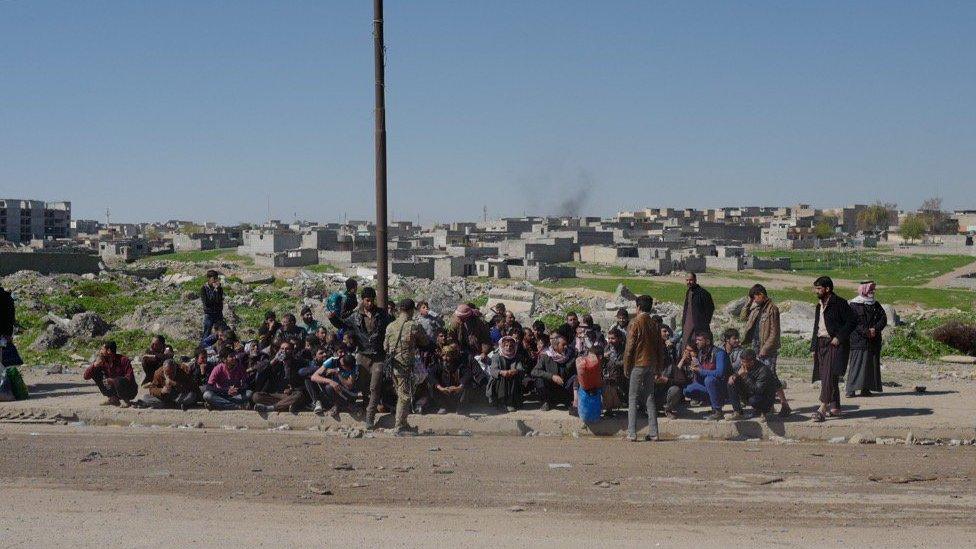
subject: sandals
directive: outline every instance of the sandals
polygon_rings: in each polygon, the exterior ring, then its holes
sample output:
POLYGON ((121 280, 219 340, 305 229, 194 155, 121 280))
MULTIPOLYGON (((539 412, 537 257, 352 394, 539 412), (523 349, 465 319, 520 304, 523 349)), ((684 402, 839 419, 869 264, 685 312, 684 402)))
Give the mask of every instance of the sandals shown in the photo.
POLYGON ((839 409, 832 409, 827 412, 827 417, 839 418, 842 417, 842 411, 839 409))
POLYGON ((823 413, 818 410, 814 412, 812 416, 811 421, 815 423, 821 423, 825 421, 826 417, 823 413))

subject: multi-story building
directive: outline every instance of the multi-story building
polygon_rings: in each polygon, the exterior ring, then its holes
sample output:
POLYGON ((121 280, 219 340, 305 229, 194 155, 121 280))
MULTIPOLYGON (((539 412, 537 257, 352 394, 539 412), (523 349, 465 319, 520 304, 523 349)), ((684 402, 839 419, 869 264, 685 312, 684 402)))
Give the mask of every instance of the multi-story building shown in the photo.
POLYGON ((11 199, 0 199, 0 238, 17 244, 27 244, 33 239, 58 238, 68 238, 70 234, 71 208, 70 202, 54 202, 48 203, 37 200, 11 199))

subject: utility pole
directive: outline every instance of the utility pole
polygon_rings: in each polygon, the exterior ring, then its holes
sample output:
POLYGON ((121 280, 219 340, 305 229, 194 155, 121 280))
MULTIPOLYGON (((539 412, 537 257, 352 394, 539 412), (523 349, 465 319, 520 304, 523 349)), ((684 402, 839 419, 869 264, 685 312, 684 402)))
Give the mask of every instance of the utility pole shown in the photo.
POLYGON ((378 305, 382 308, 386 308, 388 299, 388 254, 387 231, 387 168, 385 112, 385 69, 384 56, 385 52, 383 26, 383 0, 374 0, 374 59, 375 81, 375 171, 376 217, 377 273, 377 289, 378 305))

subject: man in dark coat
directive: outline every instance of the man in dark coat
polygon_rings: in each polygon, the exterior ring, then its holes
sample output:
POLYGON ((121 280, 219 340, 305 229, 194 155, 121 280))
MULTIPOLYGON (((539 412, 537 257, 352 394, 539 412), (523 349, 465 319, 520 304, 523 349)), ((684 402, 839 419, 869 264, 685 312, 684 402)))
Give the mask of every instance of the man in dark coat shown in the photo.
POLYGON ((330 322, 338 329, 343 329, 347 333, 352 333, 360 346, 356 359, 360 369, 360 385, 369 387, 369 397, 366 410, 367 416, 367 426, 371 428, 384 391, 384 382, 388 383, 383 371, 385 356, 384 343, 387 327, 393 321, 387 310, 376 306, 376 290, 368 286, 361 290, 361 302, 355 311, 344 319, 332 311, 328 315, 330 322))
POLYGON ((224 295, 218 272, 214 270, 210 270, 206 272, 207 281, 201 289, 200 294, 204 312, 203 325, 203 329, 201 339, 205 338, 211 334, 214 325, 225 325, 223 314, 223 307, 224 295))
POLYGON ((15 307, 12 295, 0 286, 0 363, 4 366, 18 366, 24 364, 13 343, 13 331, 16 323, 15 314, 15 307))
POLYGON ((859 286, 858 295, 848 303, 858 318, 858 326, 850 335, 850 354, 846 379, 846 398, 854 397, 856 391, 861 391, 861 396, 871 396, 872 392, 882 392, 880 355, 882 346, 882 332, 887 325, 887 316, 882 306, 875 298, 876 284, 872 281, 866 281, 859 286))
POLYGON ((682 313, 682 325, 683 347, 694 343, 694 335, 701 331, 710 331, 710 324, 714 313, 715 307, 712 297, 709 292, 697 284, 697 277, 695 273, 689 272, 686 277, 687 290, 682 313))
POLYGON ((823 276, 814 281, 814 289, 819 299, 816 309, 812 335, 811 348, 814 354, 814 364, 812 374, 812 381, 821 380, 820 401, 821 405, 812 418, 815 422, 823 422, 827 416, 839 417, 841 413, 840 400, 839 378, 845 374, 849 355, 851 334, 857 327, 858 319, 848 302, 833 293, 833 282, 829 277, 823 276))

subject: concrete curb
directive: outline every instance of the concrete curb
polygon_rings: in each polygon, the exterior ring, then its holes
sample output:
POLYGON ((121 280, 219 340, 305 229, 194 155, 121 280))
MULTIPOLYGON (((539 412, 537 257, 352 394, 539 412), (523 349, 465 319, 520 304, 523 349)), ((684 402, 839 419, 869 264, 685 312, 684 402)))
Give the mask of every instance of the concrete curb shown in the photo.
MULTIPOLYGON (((0 423, 77 423, 101 426, 146 426, 215 429, 283 430, 332 432, 350 436, 361 436, 363 424, 344 413, 339 422, 307 412, 296 415, 285 413, 271 413, 263 416, 251 411, 164 410, 124 409, 107 407, 89 408, 26 406, 0 411, 0 423)), ((784 422, 777 418, 765 422, 753 420, 715 422, 702 419, 658 419, 661 438, 685 440, 745 440, 846 441, 857 434, 862 440, 891 439, 902 441, 910 435, 916 440, 966 441, 976 438, 976 428, 937 424, 928 426, 900 424, 883 424, 862 420, 840 419, 818 424, 810 423, 806 417, 795 416, 784 422)), ((502 415, 485 415, 465 417, 454 415, 411 415, 411 423, 428 435, 532 436, 621 437, 626 431, 626 417, 619 416, 585 427, 580 420, 560 411, 544 412, 525 411, 502 415)), ((378 428, 392 428, 392 415, 384 414, 378 418, 378 428)), ((646 419, 641 426, 646 430, 646 419)))

